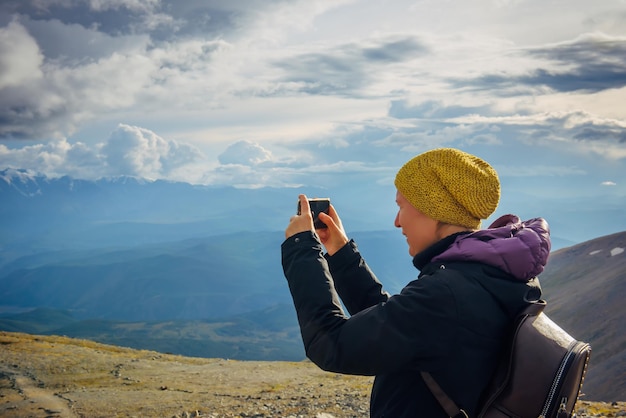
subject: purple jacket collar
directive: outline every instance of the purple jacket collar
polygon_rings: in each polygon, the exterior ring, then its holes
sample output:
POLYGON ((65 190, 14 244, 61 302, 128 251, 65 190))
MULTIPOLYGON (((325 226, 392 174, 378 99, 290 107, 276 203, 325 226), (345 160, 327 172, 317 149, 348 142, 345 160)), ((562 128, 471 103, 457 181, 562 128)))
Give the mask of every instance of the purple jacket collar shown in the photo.
POLYGON ((542 272, 547 262, 551 247, 549 227, 546 221, 541 218, 535 218, 522 222, 518 216, 509 214, 502 216, 492 223, 489 228, 466 234, 456 235, 450 245, 430 260, 434 262, 443 262, 462 261, 479 262, 499 268, 520 281, 528 281, 542 272))

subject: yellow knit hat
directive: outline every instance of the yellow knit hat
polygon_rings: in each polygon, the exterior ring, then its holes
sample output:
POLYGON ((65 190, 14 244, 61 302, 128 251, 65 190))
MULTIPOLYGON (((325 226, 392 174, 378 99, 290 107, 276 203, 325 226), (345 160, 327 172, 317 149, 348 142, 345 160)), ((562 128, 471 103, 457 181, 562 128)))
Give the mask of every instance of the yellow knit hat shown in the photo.
POLYGON ((500 183, 496 171, 486 162, 475 156, 453 148, 439 148, 421 154, 408 161, 398 172, 395 179, 395 185, 398 191, 418 210, 431 218, 447 223, 466 227, 470 229, 478 229, 482 219, 489 217, 496 209, 500 196, 500 183))

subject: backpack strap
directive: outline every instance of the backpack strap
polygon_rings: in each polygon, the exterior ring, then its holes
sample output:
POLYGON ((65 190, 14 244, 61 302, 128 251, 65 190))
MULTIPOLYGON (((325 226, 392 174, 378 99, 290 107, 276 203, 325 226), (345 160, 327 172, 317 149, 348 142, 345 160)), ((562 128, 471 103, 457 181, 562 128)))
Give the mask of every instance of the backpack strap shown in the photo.
POLYGON ((469 418, 467 414, 464 410, 459 408, 454 402, 443 390, 435 380, 429 372, 421 371, 420 373, 425 383, 444 410, 448 414, 450 418, 469 418))
MULTIPOLYGON (((444 391, 429 372, 421 371, 420 373, 426 385, 450 418, 469 418, 467 414, 463 409, 459 408, 451 398, 444 391)), ((517 316, 515 321, 518 325, 522 318, 530 316, 538 316, 544 309, 547 303, 543 300, 537 300, 529 303, 517 316)), ((497 394, 501 391, 502 387, 497 388, 497 394)))

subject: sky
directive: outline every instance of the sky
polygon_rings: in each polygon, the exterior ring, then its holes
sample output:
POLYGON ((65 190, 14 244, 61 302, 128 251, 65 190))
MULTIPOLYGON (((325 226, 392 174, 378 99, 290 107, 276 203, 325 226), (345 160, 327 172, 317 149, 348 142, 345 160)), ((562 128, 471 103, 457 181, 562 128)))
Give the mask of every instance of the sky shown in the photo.
POLYGON ((485 159, 497 169, 503 185, 503 196, 516 196, 515 204, 531 201, 540 208, 543 200, 568 205, 582 200, 599 211, 626 203, 626 0, 238 0, 1 0, 0 5, 0 168, 20 168, 54 177, 66 175, 87 179, 126 175, 212 185, 289 187, 326 186, 336 191, 373 185, 393 190, 393 179, 400 166, 415 155, 436 147, 456 147, 485 159))

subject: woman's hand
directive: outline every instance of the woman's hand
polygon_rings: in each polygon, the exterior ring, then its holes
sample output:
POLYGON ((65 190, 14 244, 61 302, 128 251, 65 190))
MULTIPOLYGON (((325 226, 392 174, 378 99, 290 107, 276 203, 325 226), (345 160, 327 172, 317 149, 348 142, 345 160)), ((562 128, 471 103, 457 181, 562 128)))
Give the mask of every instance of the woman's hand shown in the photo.
POLYGON ((315 230, 317 233, 328 254, 332 256, 347 243, 349 242, 341 221, 332 203, 329 208, 329 214, 321 213, 319 215, 320 221, 327 225, 327 228, 315 230))
POLYGON ((298 233, 306 231, 315 231, 323 244, 328 254, 332 256, 349 241, 343 228, 342 223, 332 203, 329 208, 329 214, 321 213, 318 215, 320 220, 327 225, 327 228, 315 229, 307 196, 303 194, 299 195, 300 209, 300 214, 292 216, 285 232, 285 237, 288 238, 298 233))
POLYGON ((285 237, 288 238, 298 233, 306 231, 313 231, 315 230, 311 213, 310 207, 307 196, 303 194, 299 195, 300 209, 300 214, 295 215, 291 217, 288 225, 285 232, 285 237))

